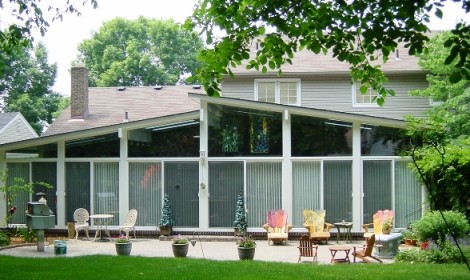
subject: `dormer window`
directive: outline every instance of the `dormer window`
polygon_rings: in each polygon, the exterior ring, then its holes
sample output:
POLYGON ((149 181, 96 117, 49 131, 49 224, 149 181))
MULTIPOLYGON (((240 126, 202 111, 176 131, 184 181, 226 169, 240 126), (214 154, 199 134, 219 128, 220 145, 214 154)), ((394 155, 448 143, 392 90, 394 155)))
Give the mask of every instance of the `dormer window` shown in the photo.
POLYGON ((295 105, 300 106, 300 79, 256 79, 255 82, 255 99, 256 101, 289 105, 295 105))

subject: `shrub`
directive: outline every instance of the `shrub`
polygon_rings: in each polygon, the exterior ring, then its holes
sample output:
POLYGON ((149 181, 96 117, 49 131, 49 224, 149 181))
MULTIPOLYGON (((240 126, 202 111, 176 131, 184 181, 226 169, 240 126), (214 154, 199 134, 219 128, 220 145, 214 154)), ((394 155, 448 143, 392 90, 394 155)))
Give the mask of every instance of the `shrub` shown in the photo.
POLYGON ((10 245, 10 238, 8 233, 4 231, 0 231, 0 247, 4 247, 5 246, 10 245))
POLYGON ((36 232, 33 230, 26 227, 19 227, 21 228, 17 228, 17 231, 16 236, 20 237, 25 243, 33 243, 36 237, 36 232))
MULTIPOLYGON (((456 246, 446 242, 438 249, 422 250, 417 248, 400 251, 395 257, 395 262, 416 263, 440 264, 449 263, 465 263, 460 252, 456 246)), ((466 246, 461 248, 463 252, 466 259, 470 258, 470 246, 466 246)))
POLYGON ((456 238, 464 237, 470 230, 470 226, 464 214, 456 211, 443 211, 442 213, 448 223, 448 228, 439 211, 432 211, 425 214, 420 220, 414 221, 411 225, 412 229, 417 233, 419 240, 423 241, 427 240, 431 240, 440 246, 444 243, 448 235, 453 233, 456 238))

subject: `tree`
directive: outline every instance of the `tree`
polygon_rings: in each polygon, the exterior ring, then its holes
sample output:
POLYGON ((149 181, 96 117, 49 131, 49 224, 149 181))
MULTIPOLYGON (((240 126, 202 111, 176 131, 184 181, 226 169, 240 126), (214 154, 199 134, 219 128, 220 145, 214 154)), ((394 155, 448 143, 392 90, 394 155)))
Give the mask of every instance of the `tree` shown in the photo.
POLYGON ((234 227, 239 230, 238 231, 239 235, 246 235, 247 225, 246 217, 246 213, 244 201, 244 197, 242 192, 240 192, 237 197, 236 208, 235 219, 233 223, 234 227))
POLYGON ((408 117, 407 133, 412 137, 415 146, 411 154, 414 160, 413 170, 428 187, 431 200, 431 208, 435 210, 453 210, 465 212, 470 195, 470 152, 468 148, 470 144, 470 112, 468 108, 470 101, 470 95, 469 80, 463 79, 456 83, 451 83, 451 78, 457 70, 458 61, 455 60, 446 65, 446 61, 449 49, 443 48, 443 44, 453 35, 448 31, 437 35, 430 40, 426 47, 428 51, 420 56, 419 62, 423 70, 429 71, 428 79, 430 87, 424 90, 411 91, 411 95, 428 96, 440 104, 427 111, 425 117, 408 117))
POLYGON ((79 46, 79 56, 78 61, 84 63, 90 71, 90 85, 95 86, 131 86, 176 84, 183 76, 194 72, 197 67, 197 54, 203 45, 202 41, 195 32, 184 29, 172 20, 160 20, 141 17, 135 20, 129 20, 122 18, 116 18, 107 22, 89 39, 83 41, 79 46))
POLYGON ((60 94, 52 91, 52 87, 55 81, 57 70, 57 64, 48 64, 48 53, 46 48, 41 42, 34 48, 28 47, 18 48, 9 54, 4 53, 0 53, 0 64, 4 65, 2 74, 0 77, 0 98, 3 112, 21 112, 25 118, 35 130, 40 135, 44 127, 52 122, 61 102, 63 98, 60 94))
MULTIPOLYGON (((40 0, 12 0, 0 1, 0 9, 10 16, 14 22, 4 27, 0 31, 0 53, 4 53, 9 54, 18 47, 27 47, 32 45, 33 39, 32 31, 37 29, 43 37, 47 30, 50 22, 57 20, 62 20, 64 15, 69 13, 72 14, 80 15, 80 11, 76 7, 77 5, 74 0, 61 1, 61 4, 52 6, 48 5, 40 4, 40 0)), ((98 4, 96 0, 82 0, 82 5, 91 4, 95 9, 98 4)), ((0 63, 0 71, 2 66, 0 63)))
MULTIPOLYGON (((442 18, 442 3, 447 0, 407 1, 398 0, 378 1, 374 0, 352 1, 336 0, 332 1, 312 0, 308 1, 236 0, 203 0, 197 5, 192 17, 185 22, 187 27, 200 29, 206 36, 206 42, 214 46, 210 49, 205 50, 201 53, 202 67, 199 72, 200 79, 208 94, 212 96, 218 96, 223 75, 233 75, 231 68, 239 67, 244 60, 248 60, 246 68, 250 69, 254 68, 267 73, 268 68, 282 74, 281 66, 285 63, 291 63, 296 51, 306 49, 317 54, 330 52, 338 60, 347 62, 351 65, 351 78, 362 83, 361 91, 365 92, 370 85, 378 92, 377 103, 382 106, 386 95, 394 95, 393 91, 382 86, 387 80, 379 65, 380 59, 384 62, 393 54, 399 42, 404 42, 409 49, 410 54, 422 53, 428 40, 428 29, 426 25, 432 13, 442 18), (259 45, 259 50, 252 56, 248 47, 255 43, 259 45), (218 40, 215 36, 215 30, 227 33, 218 40)), ((457 65, 460 69, 450 79, 455 82, 463 77, 470 78, 470 27, 468 23, 462 22, 456 25, 451 37, 445 44, 449 49, 447 64, 459 57, 457 65)), ((467 14, 470 10, 470 0, 453 0, 461 3, 467 14)))

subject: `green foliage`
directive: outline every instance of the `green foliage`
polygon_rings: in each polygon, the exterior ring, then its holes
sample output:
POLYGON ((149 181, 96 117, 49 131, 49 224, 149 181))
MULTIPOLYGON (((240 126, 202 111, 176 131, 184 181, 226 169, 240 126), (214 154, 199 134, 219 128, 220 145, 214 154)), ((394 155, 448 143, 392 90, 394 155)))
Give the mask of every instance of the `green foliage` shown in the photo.
MULTIPOLYGON (((353 79, 373 88, 378 92, 377 103, 382 105, 386 97, 394 94, 393 90, 383 87, 387 80, 380 67, 380 62, 386 62, 391 54, 395 52, 398 42, 405 42, 410 54, 422 53, 426 48, 425 44, 429 38, 427 23, 433 13, 442 14, 440 2, 428 1, 409 2, 397 0, 387 1, 366 0, 362 1, 275 1, 268 0, 246 1, 206 0, 198 3, 192 17, 186 21, 186 26, 192 30, 197 27, 205 35, 207 44, 212 45, 210 49, 204 50, 200 55, 203 65, 199 72, 202 82, 209 96, 218 96, 220 91, 220 83, 224 75, 233 76, 232 69, 240 66, 246 60, 246 69, 253 69, 265 73, 270 70, 275 71, 282 75, 282 65, 287 63, 292 64, 292 59, 299 50, 305 49, 316 54, 328 52, 340 61, 349 63, 353 79), (217 30, 223 31, 225 35, 219 39, 217 30), (260 46, 254 51, 254 45, 260 46)), ((467 23, 459 23, 454 30, 452 39, 446 42, 451 49, 448 53, 449 60, 456 57, 462 67, 453 77, 470 77, 469 44, 469 27, 467 23)), ((460 3, 466 0, 455 0, 460 3)))
POLYGON ((246 212, 244 202, 244 197, 242 192, 240 192, 237 197, 236 207, 235 218, 233 225, 236 229, 237 227, 242 235, 246 234, 247 225, 246 216, 246 212))
POLYGON ((442 46, 453 36, 449 31, 436 35, 426 46, 428 51, 420 56, 420 64, 424 70, 429 71, 428 79, 430 87, 424 90, 411 91, 412 95, 427 96, 442 103, 428 111, 425 117, 416 118, 408 117, 407 133, 412 138, 415 145, 412 155, 417 164, 410 167, 428 187, 432 209, 465 211, 467 202, 470 197, 470 152, 468 148, 470 144, 470 112, 467 107, 470 102, 470 89, 468 85, 469 79, 463 79, 457 83, 450 82, 450 78, 457 70, 458 60, 456 59, 447 65, 445 61, 449 49, 442 46))
POLYGON ((161 227, 171 227, 175 224, 174 223, 172 216, 172 211, 168 193, 165 193, 164 198, 162 210, 161 215, 161 219, 159 225, 161 227))
POLYGON ((162 20, 140 17, 134 20, 118 18, 105 22, 101 28, 93 34, 92 38, 84 40, 79 46, 79 53, 78 61, 84 63, 90 71, 90 85, 95 86, 129 86, 172 85, 182 81, 186 75, 193 74, 198 66, 197 53, 203 46, 202 40, 194 32, 184 29, 172 20, 162 20))
POLYGON ((9 226, 12 216, 16 211, 16 207, 14 204, 14 200, 18 195, 20 193, 27 193, 32 194, 34 191, 33 186, 36 185, 42 186, 44 188, 52 188, 52 186, 48 184, 43 182, 39 182, 31 183, 27 182, 22 178, 16 177, 10 178, 7 168, 1 171, 0 180, 2 183, 0 187, 0 192, 5 194, 7 205, 8 212, 5 218, 6 225, 9 226))
POLYGON ((250 248, 254 248, 256 247, 256 243, 254 239, 253 239, 251 235, 247 236, 244 236, 237 240, 237 246, 239 247, 250 248))
POLYGON ((178 236, 172 239, 172 243, 175 244, 188 244, 189 242, 189 240, 187 238, 183 237, 180 235, 178 235, 178 236))
POLYGON ((440 246, 444 244, 447 238, 453 234, 455 238, 465 237, 470 231, 470 224, 463 213, 452 211, 443 211, 442 214, 447 222, 446 224, 439 211, 433 211, 426 213, 421 219, 411 223, 411 227, 416 233, 420 241, 431 240, 440 246))
POLYGON ((4 105, 3 111, 8 112, 21 112, 24 117, 38 134, 42 133, 44 127, 48 124, 52 123, 55 114, 60 110, 59 105, 62 101, 63 97, 58 93, 52 91, 57 72, 57 64, 48 64, 48 53, 46 47, 41 43, 34 47, 17 48, 9 54, 4 53, 0 53, 0 65, 3 65, 3 70, 0 76, 0 96, 1 100, 4 105))
MULTIPOLYGON (((7 1, 0 1, 0 7, 7 14, 12 17, 11 23, 5 26, 0 31, 0 53, 10 55, 16 49, 31 46, 33 39, 33 30, 38 30, 43 37, 49 26, 49 22, 56 20, 62 20, 65 14, 73 14, 80 15, 80 11, 76 8, 76 4, 74 0, 61 1, 59 5, 54 1, 54 6, 50 5, 45 5, 38 0, 11 0, 7 1)), ((95 9, 98 5, 97 0, 82 0, 82 5, 91 4, 95 9)), ((0 70, 2 70, 3 64, 0 60, 0 70)))
POLYGON ((25 243, 31 243, 35 241, 36 235, 36 231, 32 229, 25 227, 19 227, 21 228, 17 228, 16 236, 20 237, 25 243))
MULTIPOLYGON (((457 246, 448 244, 439 249, 434 249, 424 250, 417 248, 409 249, 398 252, 394 259, 396 262, 407 263, 418 263, 435 264, 464 263, 464 261, 457 247, 457 246)), ((466 259, 470 259, 470 247, 468 246, 463 247, 463 252, 466 259)))
POLYGON ((0 230, 0 247, 4 247, 5 246, 10 245, 11 241, 10 242, 10 237, 8 233, 9 232, 3 231, 5 230, 0 230))

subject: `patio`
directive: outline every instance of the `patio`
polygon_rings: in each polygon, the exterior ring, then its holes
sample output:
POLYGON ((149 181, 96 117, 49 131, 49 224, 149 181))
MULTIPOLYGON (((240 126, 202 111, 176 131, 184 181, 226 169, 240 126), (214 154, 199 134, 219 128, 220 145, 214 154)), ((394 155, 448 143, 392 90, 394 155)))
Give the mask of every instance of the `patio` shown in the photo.
MULTIPOLYGON (((116 255, 114 242, 94 242, 84 239, 66 239, 67 253, 64 255, 55 256, 54 251, 54 244, 51 243, 45 246, 44 252, 37 252, 36 244, 23 245, 12 248, 0 248, 0 255, 6 255, 22 257, 73 257, 85 255, 116 255)), ((201 236, 194 246, 189 246, 188 258, 202 258, 216 260, 238 260, 236 246, 233 237, 228 238, 224 241, 218 240, 212 236, 201 236)), ((257 240, 257 247, 254 259, 260 261, 271 261, 280 262, 297 263, 299 253, 297 247, 299 244, 299 240, 289 240, 286 245, 273 245, 269 246, 267 240, 257 240)), ((162 241, 158 239, 144 238, 131 239, 133 246, 131 256, 160 257, 173 257, 171 245, 170 241, 162 241)), ((330 264, 331 258, 329 247, 337 245, 335 241, 331 241, 328 245, 319 245, 318 254, 318 264, 330 264)), ((303 258, 301 261, 306 263, 311 262, 310 258, 303 258)), ((361 241, 354 241, 351 245, 360 246, 361 241)), ((384 263, 393 263, 392 259, 383 259, 384 263)), ((350 255, 351 263, 354 258, 350 255)))

